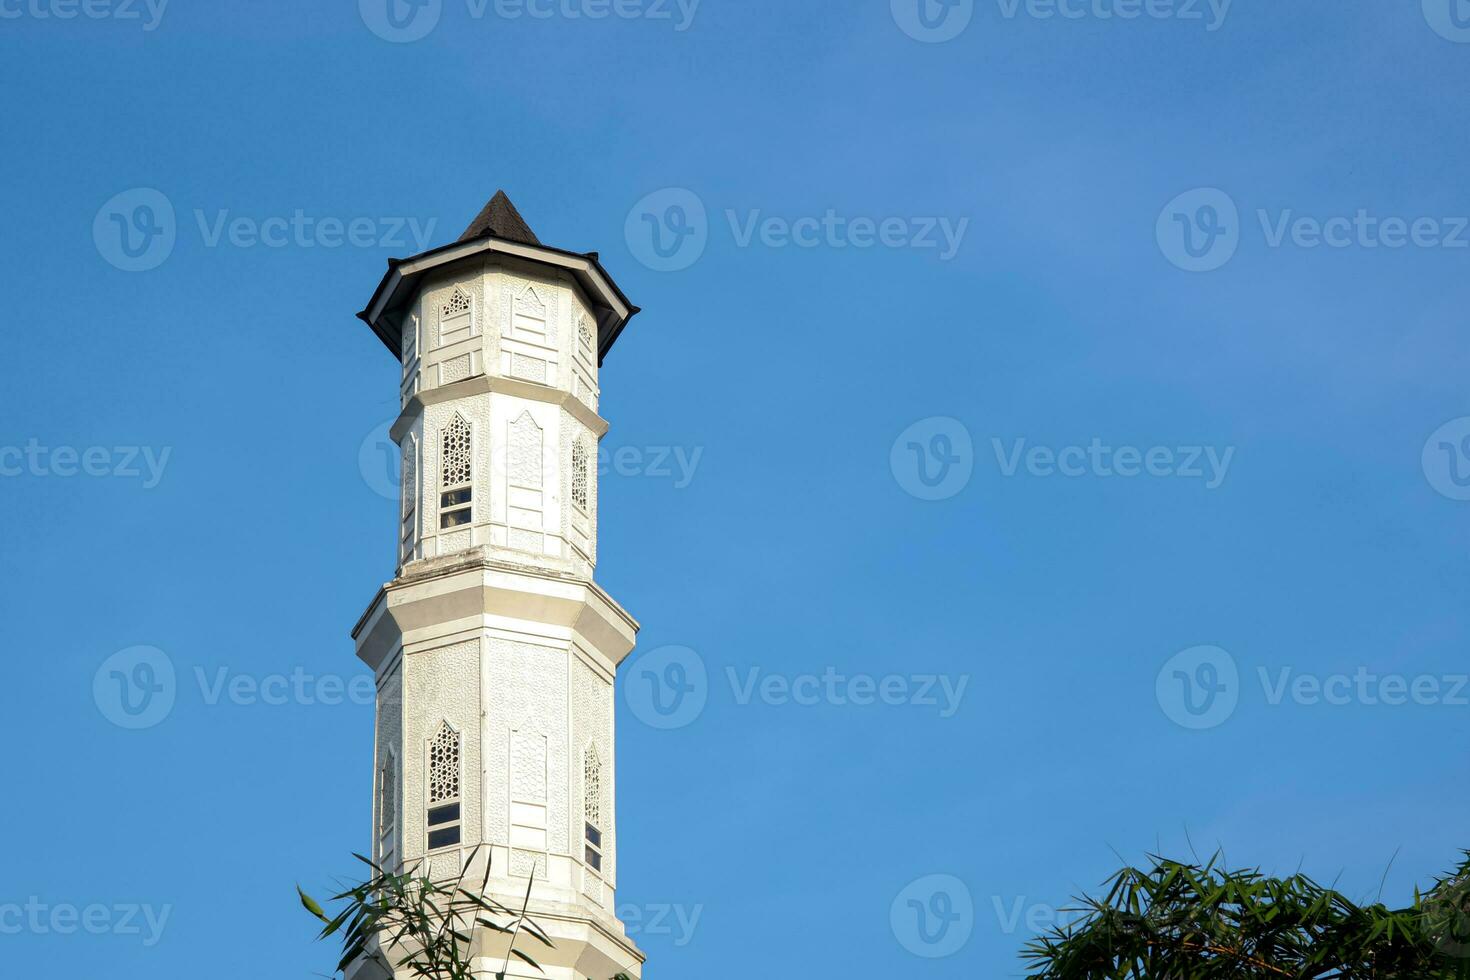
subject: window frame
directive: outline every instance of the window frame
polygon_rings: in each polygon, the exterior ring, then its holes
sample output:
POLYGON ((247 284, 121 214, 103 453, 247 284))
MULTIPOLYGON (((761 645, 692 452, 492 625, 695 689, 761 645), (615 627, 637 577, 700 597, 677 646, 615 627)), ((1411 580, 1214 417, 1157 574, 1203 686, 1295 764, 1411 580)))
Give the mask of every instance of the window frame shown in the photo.
POLYGON ((583 752, 583 818, 584 826, 582 863, 588 869, 602 878, 605 853, 604 839, 605 833, 601 827, 603 803, 602 784, 603 765, 595 743, 589 743, 583 752), (588 785, 595 782, 595 788, 588 785), (589 774, 593 774, 595 778, 589 778, 589 774))
POLYGON ((465 528, 474 523, 473 483, 474 479, 474 427, 457 411, 440 433, 440 456, 438 470, 439 528, 440 532, 465 528), (451 485, 445 483, 446 471, 447 439, 456 422, 464 424, 466 432, 468 462, 467 471, 468 479, 451 485), (456 519, 463 516, 463 520, 456 519))
POLYGON ((463 807, 464 795, 463 777, 464 769, 463 760, 464 740, 461 732, 444 719, 432 736, 425 742, 424 759, 425 792, 424 801, 425 853, 432 853, 462 846, 464 819, 463 807), (446 730, 452 734, 455 742, 455 794, 442 800, 433 800, 433 753, 435 745, 446 730), (455 811, 453 817, 434 822, 434 814, 451 808, 455 811), (433 841, 435 835, 453 832, 453 840, 435 845, 433 841))
POLYGON ((571 448, 569 496, 574 506, 583 515, 589 515, 591 510, 590 453, 584 439, 579 436, 573 439, 571 448), (579 475, 578 469, 579 455, 580 453, 581 471, 579 475), (578 499, 579 483, 580 476, 580 500, 578 499))

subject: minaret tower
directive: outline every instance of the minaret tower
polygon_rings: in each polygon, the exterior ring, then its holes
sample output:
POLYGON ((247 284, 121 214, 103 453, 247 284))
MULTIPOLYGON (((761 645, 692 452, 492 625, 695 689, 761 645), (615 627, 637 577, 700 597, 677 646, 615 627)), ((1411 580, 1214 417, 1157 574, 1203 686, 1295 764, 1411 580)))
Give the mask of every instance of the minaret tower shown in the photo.
MULTIPOLYGON (((593 581, 597 552, 597 446, 608 425, 598 414, 600 364, 637 311, 592 254, 543 246, 503 192, 497 192, 457 242, 391 263, 361 317, 401 363, 401 413, 390 431, 402 454, 403 496, 395 533, 397 576, 379 591, 353 631, 359 657, 377 673, 373 844, 375 859, 385 867, 420 862, 437 878, 458 875, 481 845, 468 880, 481 881, 488 855, 494 897, 518 909, 534 872, 529 913, 556 942, 555 950, 526 946, 552 980, 607 980, 620 972, 639 977, 643 956, 614 914, 618 866, 615 810, 614 675, 634 644, 638 623, 593 581)), ((504 946, 490 933, 477 937, 487 971, 501 969, 504 946)), ((511 959, 510 975, 541 976, 511 959)), ((350 980, 372 978, 367 966, 350 980)))

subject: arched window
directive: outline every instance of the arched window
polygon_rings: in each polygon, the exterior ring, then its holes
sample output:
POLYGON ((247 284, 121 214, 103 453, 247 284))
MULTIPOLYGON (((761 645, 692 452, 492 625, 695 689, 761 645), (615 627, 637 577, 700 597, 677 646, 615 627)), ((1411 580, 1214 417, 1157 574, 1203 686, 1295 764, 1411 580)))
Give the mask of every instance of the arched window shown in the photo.
POLYGON ((443 431, 441 439, 441 478, 440 529, 451 528, 470 523, 472 519, 472 458, 470 425, 458 413, 443 431))
POLYGON ((589 745, 584 752, 584 782, 585 864, 600 873, 602 866, 602 830, 601 809, 602 801, 601 778, 601 763, 595 745, 589 745))
POLYGON ((473 310, 470 295, 462 288, 456 287, 451 295, 441 306, 439 312, 439 342, 441 346, 467 339, 473 334, 473 310))
POLYGON ((380 772, 379 795, 379 852, 381 859, 380 863, 385 866, 392 861, 395 851, 395 838, 397 810, 397 783, 396 758, 390 750, 386 755, 380 772))
POLYGON ((579 437, 572 443, 571 464, 571 496, 574 504, 585 513, 588 509, 589 497, 588 469, 589 455, 586 443, 579 437))
POLYGON ((428 807, 427 811, 428 845, 430 850, 456 845, 461 842, 461 736, 445 721, 431 741, 428 748, 428 807))

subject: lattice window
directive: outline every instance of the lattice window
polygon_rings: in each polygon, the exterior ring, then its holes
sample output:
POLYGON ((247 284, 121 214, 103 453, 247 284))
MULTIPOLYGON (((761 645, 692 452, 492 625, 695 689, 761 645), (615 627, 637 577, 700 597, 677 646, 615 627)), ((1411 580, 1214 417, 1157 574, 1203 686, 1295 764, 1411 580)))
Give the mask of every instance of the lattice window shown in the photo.
POLYGON ((588 510, 589 494, 588 468, 589 454, 585 443, 581 438, 574 440, 572 447, 571 466, 572 470, 571 481, 571 494, 574 504, 584 512, 588 510))
POLYGON ((459 734, 445 721, 429 744, 428 759, 428 808, 427 813, 428 845, 431 850, 460 844, 462 823, 461 802, 461 740, 459 734))
POLYGON ((443 306, 440 314, 444 317, 451 317, 471 312, 471 302, 469 297, 463 290, 456 288, 447 302, 443 306))
POLYGON ((462 416, 456 414, 448 426, 444 429, 442 437, 442 449, 441 482, 445 488, 469 483, 471 479, 471 428, 462 416))
POLYGON ((441 529, 456 527, 472 521, 472 443, 470 425, 457 413, 442 433, 441 460, 441 496, 440 507, 441 529))
POLYGON ((588 746, 584 755, 584 813, 586 822, 594 826, 601 826, 600 812, 601 808, 601 763, 595 746, 588 746))
POLYGON ((430 744, 429 764, 430 768, 430 803, 438 803, 458 798, 460 791, 460 739, 458 733, 445 722, 430 744))
POLYGON ((579 340, 582 346, 586 351, 591 352, 593 345, 593 340, 586 316, 583 315, 578 317, 578 334, 579 340))
POLYGON ((595 745, 589 745, 584 753, 584 824, 585 828, 584 857, 586 867, 601 873, 603 856, 603 843, 601 813, 602 792, 601 787, 601 763, 595 745))

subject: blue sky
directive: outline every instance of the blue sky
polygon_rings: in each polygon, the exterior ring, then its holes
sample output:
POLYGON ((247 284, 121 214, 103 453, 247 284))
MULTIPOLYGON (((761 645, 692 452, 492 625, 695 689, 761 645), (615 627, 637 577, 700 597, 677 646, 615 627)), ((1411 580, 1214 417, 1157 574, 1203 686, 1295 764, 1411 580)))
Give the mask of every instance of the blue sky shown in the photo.
POLYGON ((599 252, 641 313, 604 365, 601 582, 645 624, 619 699, 620 896, 654 976, 1013 976, 1030 927, 1128 858, 1224 848, 1231 862, 1310 874, 1398 902, 1455 861, 1470 797, 1467 583, 1470 450, 1465 87, 1470 63, 1470 4, 1067 1, 1044 3, 771 2, 631 3, 600 19, 594 0, 521 7, 454 0, 397 15, 421 40, 396 39, 382 3, 93 4, 73 19, 65 0, 2 0, 3 199, 11 349, 0 450, 10 680, 0 690, 7 753, 0 949, 16 975, 80 976, 102 961, 116 980, 175 975, 310 977, 335 961, 293 899, 296 880, 322 891, 368 843, 372 719, 347 631, 392 569, 394 503, 375 433, 396 411, 396 365, 354 316, 391 257, 452 239, 499 186, 547 243, 599 252), (177 676, 172 710, 134 730, 104 708, 111 658, 140 646, 160 651, 177 676), (133 225, 130 258, 111 215, 133 225))

